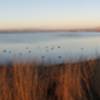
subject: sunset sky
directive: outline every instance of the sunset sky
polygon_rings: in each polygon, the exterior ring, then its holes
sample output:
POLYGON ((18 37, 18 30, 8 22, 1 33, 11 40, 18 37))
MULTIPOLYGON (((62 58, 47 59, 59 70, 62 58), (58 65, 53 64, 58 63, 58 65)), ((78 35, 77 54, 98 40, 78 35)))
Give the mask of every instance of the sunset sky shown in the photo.
POLYGON ((54 29, 63 28, 61 29, 74 28, 83 28, 100 26, 100 0, 0 0, 0 29, 18 29, 29 28, 33 28, 54 29))

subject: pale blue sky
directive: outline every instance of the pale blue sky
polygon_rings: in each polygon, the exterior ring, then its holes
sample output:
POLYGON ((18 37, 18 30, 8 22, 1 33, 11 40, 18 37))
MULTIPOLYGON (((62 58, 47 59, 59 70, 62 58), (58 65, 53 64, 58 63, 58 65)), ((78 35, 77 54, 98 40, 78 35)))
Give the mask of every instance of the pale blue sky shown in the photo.
POLYGON ((1 22, 0 26, 4 27, 8 27, 10 28, 13 26, 15 29, 18 25, 18 27, 25 27, 49 28, 65 28, 82 27, 92 27, 99 26, 100 24, 100 0, 0 0, 0 22, 1 22))

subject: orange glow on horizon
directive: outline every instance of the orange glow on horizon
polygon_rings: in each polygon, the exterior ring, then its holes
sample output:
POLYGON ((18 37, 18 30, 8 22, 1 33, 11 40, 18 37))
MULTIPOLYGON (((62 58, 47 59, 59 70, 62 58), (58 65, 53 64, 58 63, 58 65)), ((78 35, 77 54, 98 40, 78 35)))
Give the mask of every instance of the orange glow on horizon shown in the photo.
POLYGON ((63 29, 78 28, 88 28, 100 26, 100 21, 91 21, 87 20, 89 21, 85 20, 68 20, 70 21, 64 20, 58 20, 60 21, 56 20, 47 20, 43 21, 45 20, 39 21, 29 20, 31 21, 1 21, 0 24, 0 30, 4 29, 3 30, 19 29, 32 29, 36 28, 43 29, 63 29))

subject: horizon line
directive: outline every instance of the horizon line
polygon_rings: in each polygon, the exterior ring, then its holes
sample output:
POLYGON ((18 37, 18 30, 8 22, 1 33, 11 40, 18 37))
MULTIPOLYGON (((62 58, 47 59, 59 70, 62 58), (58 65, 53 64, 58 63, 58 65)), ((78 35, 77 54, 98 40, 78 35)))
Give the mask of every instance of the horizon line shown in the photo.
POLYGON ((46 29, 42 28, 44 29, 37 28, 23 29, 0 29, 0 33, 4 33, 17 32, 62 32, 75 31, 100 31, 100 27, 93 27, 89 28, 76 28, 62 29, 63 28, 59 29, 46 29))

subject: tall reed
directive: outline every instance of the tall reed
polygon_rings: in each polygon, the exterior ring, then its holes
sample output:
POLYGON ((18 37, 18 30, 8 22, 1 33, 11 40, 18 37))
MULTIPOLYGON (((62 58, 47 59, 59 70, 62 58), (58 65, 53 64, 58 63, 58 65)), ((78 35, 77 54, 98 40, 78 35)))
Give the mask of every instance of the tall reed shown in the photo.
POLYGON ((41 65, 34 63, 14 63, 12 62, 8 64, 2 65, 0 65, 0 100, 99 100, 96 98, 99 98, 96 93, 93 87, 93 82, 92 80, 95 74, 95 70, 97 66, 100 66, 100 64, 98 60, 90 60, 88 61, 83 62, 68 64, 69 63, 64 64, 48 65, 41 65))

